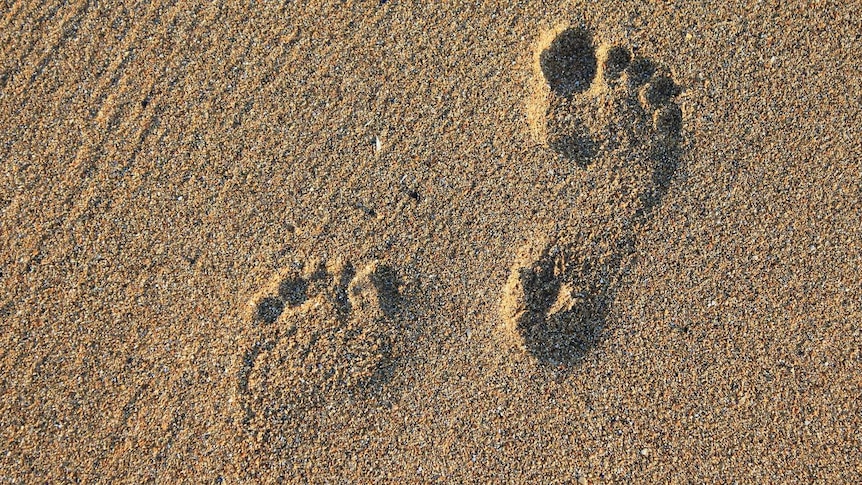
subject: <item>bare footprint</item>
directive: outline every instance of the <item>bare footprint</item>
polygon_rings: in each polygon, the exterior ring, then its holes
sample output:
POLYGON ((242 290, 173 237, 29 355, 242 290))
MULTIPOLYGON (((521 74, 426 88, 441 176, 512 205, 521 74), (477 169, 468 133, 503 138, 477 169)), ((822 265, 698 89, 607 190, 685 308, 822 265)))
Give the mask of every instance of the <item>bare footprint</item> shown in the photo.
POLYGON ((259 329, 259 338, 246 350, 238 377, 238 390, 245 414, 244 423, 250 429, 271 429, 271 423, 299 423, 310 410, 374 397, 390 377, 397 357, 400 334, 394 323, 400 304, 399 286, 395 273, 387 266, 374 261, 357 271, 351 264, 317 262, 303 268, 287 269, 275 275, 272 281, 249 302, 251 323, 259 329))
POLYGON ((541 38, 534 57, 535 83, 528 104, 528 118, 534 139, 584 169, 585 182, 578 199, 579 222, 585 227, 534 235, 519 251, 503 291, 500 310, 505 333, 511 341, 543 363, 576 363, 600 340, 620 276, 634 254, 637 231, 647 221, 667 191, 678 164, 682 113, 674 98, 682 91, 668 72, 647 59, 634 57, 626 46, 595 45, 590 31, 580 27, 559 27, 541 38))

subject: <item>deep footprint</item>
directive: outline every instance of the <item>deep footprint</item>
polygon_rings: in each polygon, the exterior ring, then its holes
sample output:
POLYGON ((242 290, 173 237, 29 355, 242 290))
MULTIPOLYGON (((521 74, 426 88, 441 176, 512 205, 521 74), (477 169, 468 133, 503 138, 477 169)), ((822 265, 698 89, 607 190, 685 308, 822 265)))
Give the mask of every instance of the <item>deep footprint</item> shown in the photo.
POLYGON ((626 46, 595 45, 591 34, 586 28, 570 27, 554 31, 540 40, 535 57, 535 84, 527 107, 532 133, 536 140, 583 169, 584 176, 590 180, 580 197, 583 207, 577 207, 581 223, 587 226, 554 234, 537 234, 519 252, 502 294, 501 313, 506 333, 520 347, 543 363, 577 363, 600 341, 621 275, 635 252, 636 235, 666 194, 679 163, 682 113, 674 98, 682 91, 668 71, 647 59, 634 56, 626 46))
POLYGON ((374 262, 356 271, 350 263, 336 264, 315 263, 304 268, 283 271, 258 295, 250 303, 250 324, 259 330, 259 336, 245 352, 238 375, 238 392, 244 412, 243 422, 249 429, 270 429, 273 422, 284 423, 303 419, 308 410, 372 397, 390 377, 397 358, 400 335, 394 323, 400 307, 399 282, 389 266, 374 262))
POLYGON ((568 27, 538 43, 534 66, 534 86, 528 104, 528 116, 534 140, 580 165, 587 166, 600 154, 622 148, 629 152, 636 150, 660 150, 677 145, 682 123, 681 111, 673 100, 680 90, 665 70, 646 59, 632 56, 630 50, 621 46, 596 46, 589 31, 584 28, 568 27))

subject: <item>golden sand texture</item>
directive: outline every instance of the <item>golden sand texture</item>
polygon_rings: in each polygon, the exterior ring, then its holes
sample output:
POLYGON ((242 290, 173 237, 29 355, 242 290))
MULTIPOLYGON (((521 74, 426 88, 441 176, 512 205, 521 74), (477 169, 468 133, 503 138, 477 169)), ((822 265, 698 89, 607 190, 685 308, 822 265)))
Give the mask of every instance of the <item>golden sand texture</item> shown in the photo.
POLYGON ((862 277, 862 110, 862 13, 858 2, 635 3, 607 1, 430 4, 390 1, 298 2, 62 2, 0 1, 0 482, 407 482, 623 482, 862 483, 862 277))

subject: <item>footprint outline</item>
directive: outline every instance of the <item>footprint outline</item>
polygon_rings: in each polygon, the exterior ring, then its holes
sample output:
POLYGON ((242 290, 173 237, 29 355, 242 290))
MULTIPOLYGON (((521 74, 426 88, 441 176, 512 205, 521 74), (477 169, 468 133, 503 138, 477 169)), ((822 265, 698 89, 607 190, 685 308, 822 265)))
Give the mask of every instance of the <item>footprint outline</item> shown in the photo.
POLYGON ((311 264, 285 268, 275 274, 259 293, 250 298, 248 318, 259 334, 244 352, 237 375, 237 389, 243 413, 242 423, 247 426, 258 417, 268 418, 301 402, 317 406, 333 401, 369 398, 374 396, 391 377, 398 358, 396 350, 400 333, 397 324, 402 306, 400 278, 390 266, 374 260, 357 271, 350 262, 334 261, 316 261, 311 264))
POLYGON ((608 170, 612 173, 640 173, 636 198, 624 207, 635 207, 612 232, 613 236, 582 237, 538 231, 518 251, 502 292, 500 311, 504 333, 516 346, 543 364, 577 364, 604 336, 608 317, 621 281, 636 251, 637 232, 650 218, 667 193, 679 165, 683 125, 682 112, 675 99, 683 91, 667 69, 621 45, 595 44, 592 31, 583 25, 559 25, 539 37, 534 54, 534 82, 527 105, 527 117, 534 140, 585 170, 608 170))

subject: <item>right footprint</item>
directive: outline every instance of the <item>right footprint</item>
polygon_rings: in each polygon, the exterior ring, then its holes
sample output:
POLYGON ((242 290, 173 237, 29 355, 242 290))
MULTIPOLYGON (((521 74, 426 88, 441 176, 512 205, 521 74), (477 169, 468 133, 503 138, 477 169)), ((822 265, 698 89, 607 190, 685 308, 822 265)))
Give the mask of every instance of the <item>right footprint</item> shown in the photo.
POLYGON ((669 72, 647 59, 635 56, 625 45, 596 45, 588 28, 566 27, 548 33, 541 39, 535 53, 535 86, 528 105, 528 118, 534 139, 583 169, 584 180, 575 213, 582 227, 533 236, 519 251, 503 292, 500 310, 506 333, 518 346, 545 364, 575 364, 600 340, 617 283, 635 251, 636 235, 667 191, 678 164, 683 114, 674 99, 681 91, 669 72))

